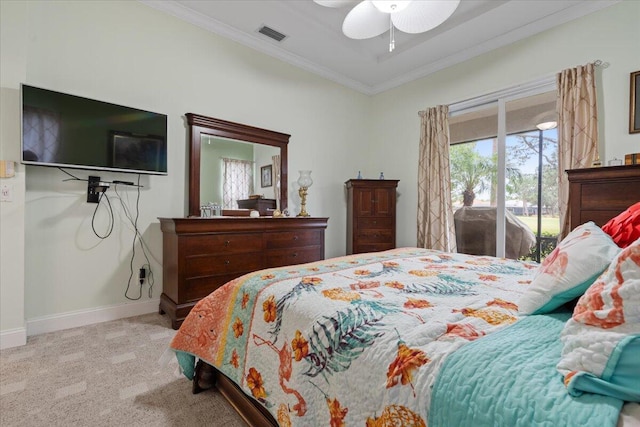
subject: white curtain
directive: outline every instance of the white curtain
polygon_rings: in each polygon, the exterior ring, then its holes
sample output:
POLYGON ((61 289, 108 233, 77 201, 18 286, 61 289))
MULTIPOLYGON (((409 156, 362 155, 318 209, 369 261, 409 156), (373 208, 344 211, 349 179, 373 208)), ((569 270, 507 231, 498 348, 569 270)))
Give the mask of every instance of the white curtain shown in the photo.
POLYGON ((599 158, 598 149, 598 115, 596 98, 595 65, 591 63, 583 66, 564 70, 557 74, 557 84, 558 140, 559 184, 558 192, 560 217, 560 239, 564 238, 570 231, 570 226, 569 185, 565 170, 570 169, 585 168, 590 167, 594 161, 599 158))
POLYGON ((223 209, 238 209, 236 201, 243 199, 248 199, 254 190, 253 183, 253 161, 224 158, 222 158, 223 164, 223 209))
POLYGON ((452 252, 456 252, 455 228, 453 218, 453 210, 451 196, 449 145, 449 139, 448 106, 439 105, 420 112, 421 122, 421 134, 419 150, 418 193, 418 211, 417 224, 418 228, 417 245, 424 248, 434 249, 452 252))
POLYGON ((280 155, 273 155, 272 158, 272 171, 273 171, 272 175, 273 183, 274 197, 276 201, 276 208, 280 210, 280 188, 281 190, 280 177, 281 172, 280 168, 281 164, 281 159, 280 155))
POLYGON ((58 144, 60 122, 57 114, 53 112, 41 109, 30 107, 25 107, 23 114, 23 150, 30 152, 25 154, 25 160, 34 160, 51 163, 55 160, 55 156, 58 144))

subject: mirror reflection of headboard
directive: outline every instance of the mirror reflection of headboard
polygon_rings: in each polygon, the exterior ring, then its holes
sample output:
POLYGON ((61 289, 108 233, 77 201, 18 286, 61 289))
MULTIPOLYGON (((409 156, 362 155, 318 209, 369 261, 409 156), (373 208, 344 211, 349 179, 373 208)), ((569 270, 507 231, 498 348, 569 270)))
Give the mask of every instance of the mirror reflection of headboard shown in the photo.
POLYGON ((189 201, 188 216, 200 216, 200 186, 201 144, 203 135, 208 135, 235 140, 272 146, 280 148, 281 169, 280 174, 280 197, 279 204, 281 211, 287 208, 287 181, 288 160, 287 149, 290 135, 268 130, 191 113, 185 114, 189 128, 190 151, 189 156, 189 201))

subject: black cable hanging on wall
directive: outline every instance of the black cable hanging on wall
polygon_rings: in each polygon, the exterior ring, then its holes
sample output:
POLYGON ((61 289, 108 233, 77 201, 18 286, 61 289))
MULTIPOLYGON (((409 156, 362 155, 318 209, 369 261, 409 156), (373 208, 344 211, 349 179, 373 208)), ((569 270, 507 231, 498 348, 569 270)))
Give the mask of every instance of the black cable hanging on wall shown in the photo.
POLYGON ((135 217, 132 217, 131 213, 123 199, 117 191, 117 185, 115 188, 116 193, 121 203, 125 216, 130 222, 134 229, 134 237, 132 243, 132 254, 130 262, 130 273, 126 289, 124 294, 127 299, 132 300, 139 300, 142 296, 142 289, 145 278, 149 284, 148 297, 152 297, 154 281, 155 281, 152 269, 150 259, 147 252, 148 248, 138 228, 138 222, 140 211, 139 206, 141 193, 140 190, 140 176, 138 173, 137 180, 137 189, 135 209, 135 217), (139 295, 136 297, 130 297, 128 294, 135 271, 134 264, 136 249, 136 243, 139 239, 142 252, 145 259, 146 263, 142 268, 148 270, 148 274, 146 278, 140 277, 140 282, 139 295))
MULTIPOLYGON (((125 216, 131 224, 134 230, 134 235, 132 243, 132 253, 129 266, 130 268, 130 273, 124 295, 128 300, 139 300, 142 296, 142 288, 146 279, 149 286, 148 293, 148 297, 152 298, 155 280, 149 256, 147 251, 150 251, 138 228, 138 221, 140 213, 140 204, 141 188, 140 181, 141 175, 137 174, 137 190, 135 208, 135 217, 132 217, 130 210, 118 190, 118 184, 123 184, 129 186, 135 185, 133 182, 123 181, 113 181, 113 183, 106 183, 100 182, 99 189, 100 194, 98 198, 96 207, 93 212, 91 224, 93 233, 101 240, 108 238, 112 233, 115 222, 115 218, 112 205, 108 196, 105 192, 110 184, 114 184, 114 190, 118 199, 119 199, 125 216), (139 281, 140 285, 138 296, 132 298, 128 295, 135 272, 134 264, 136 252, 136 243, 139 239, 142 252, 146 262, 140 270, 139 281), (109 216, 109 229, 105 235, 100 235, 97 231, 95 225, 96 214, 103 198, 107 201, 109 216)), ((91 187, 91 180, 82 179, 61 168, 57 168, 70 177, 62 181, 88 181, 91 187)))

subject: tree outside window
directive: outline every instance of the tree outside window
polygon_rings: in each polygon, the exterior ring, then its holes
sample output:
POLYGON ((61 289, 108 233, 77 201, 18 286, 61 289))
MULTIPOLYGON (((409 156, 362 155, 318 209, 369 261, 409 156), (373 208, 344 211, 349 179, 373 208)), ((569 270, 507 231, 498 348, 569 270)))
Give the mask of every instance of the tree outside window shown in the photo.
MULTIPOLYGON (((536 234, 536 246, 521 259, 541 260, 555 247, 559 228, 558 201, 558 182, 557 139, 555 130, 542 132, 534 131, 524 132, 507 136, 505 179, 505 189, 506 209, 513 214, 536 234), (539 191, 542 203, 538 206, 538 195, 539 191), (538 166, 542 161, 542 169, 538 166), (538 222, 542 224, 538 230, 538 222)), ((452 199, 455 210, 462 207, 496 207, 497 152, 495 139, 484 139, 452 145, 450 151, 452 199)))

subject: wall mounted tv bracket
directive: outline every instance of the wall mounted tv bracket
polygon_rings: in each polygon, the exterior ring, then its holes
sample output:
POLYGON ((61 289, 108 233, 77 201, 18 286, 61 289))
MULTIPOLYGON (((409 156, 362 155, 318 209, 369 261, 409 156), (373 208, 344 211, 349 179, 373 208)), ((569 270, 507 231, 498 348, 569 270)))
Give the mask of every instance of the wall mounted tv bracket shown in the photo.
POLYGON ((100 198, 100 194, 104 192, 109 188, 110 184, 107 182, 100 181, 100 177, 94 176, 88 176, 87 199, 87 203, 98 203, 100 198))

